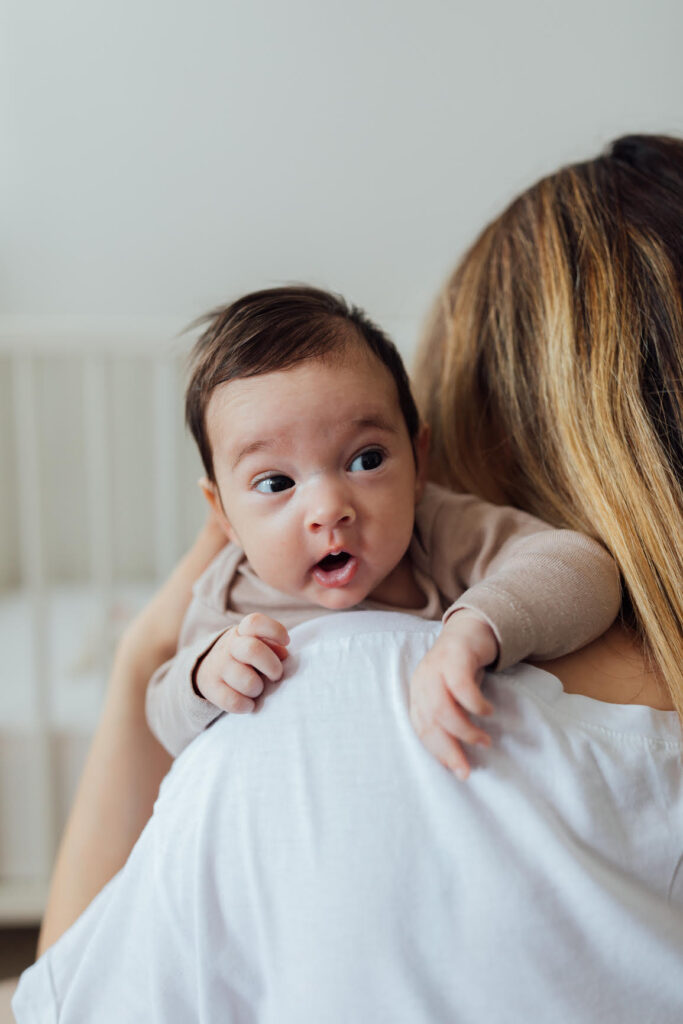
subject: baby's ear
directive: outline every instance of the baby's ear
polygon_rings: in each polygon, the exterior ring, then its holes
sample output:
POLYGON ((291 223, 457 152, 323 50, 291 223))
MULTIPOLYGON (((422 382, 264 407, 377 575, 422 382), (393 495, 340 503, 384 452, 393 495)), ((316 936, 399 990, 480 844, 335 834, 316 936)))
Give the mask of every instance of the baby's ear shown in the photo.
POLYGON ((427 481, 427 477, 429 460, 429 450, 431 431, 429 425, 421 422, 415 443, 415 449, 417 469, 416 480, 416 502, 421 499, 427 481))
POLYGON ((205 477, 199 479, 198 484, 204 495, 212 511, 214 517, 229 540, 230 541, 239 545, 239 541, 230 523, 225 514, 217 485, 205 477))

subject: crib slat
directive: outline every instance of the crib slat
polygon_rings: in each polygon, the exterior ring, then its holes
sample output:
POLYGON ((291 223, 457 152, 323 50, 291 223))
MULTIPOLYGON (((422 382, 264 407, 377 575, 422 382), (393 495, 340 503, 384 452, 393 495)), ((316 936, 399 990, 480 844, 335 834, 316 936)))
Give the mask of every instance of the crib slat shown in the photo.
POLYGON ((51 683, 47 594, 45 564, 45 538, 42 519, 42 497, 36 376, 36 362, 27 356, 15 355, 12 359, 12 381, 17 464, 22 579, 28 589, 30 601, 33 675, 32 682, 34 733, 37 742, 36 761, 38 783, 33 810, 36 816, 36 831, 39 838, 39 861, 43 877, 48 878, 57 842, 57 799, 53 753, 50 733, 51 683))
POLYGON ((163 578, 169 573, 178 556, 179 517, 178 512, 177 434, 178 400, 175 363, 172 358, 159 358, 154 361, 155 516, 155 565, 158 578, 163 578))
POLYGON ((83 410, 88 521, 89 555, 91 573, 101 608, 102 621, 106 621, 107 611, 111 603, 113 576, 112 560, 113 544, 111 513, 111 460, 109 445, 106 363, 103 357, 88 355, 83 362, 83 410))

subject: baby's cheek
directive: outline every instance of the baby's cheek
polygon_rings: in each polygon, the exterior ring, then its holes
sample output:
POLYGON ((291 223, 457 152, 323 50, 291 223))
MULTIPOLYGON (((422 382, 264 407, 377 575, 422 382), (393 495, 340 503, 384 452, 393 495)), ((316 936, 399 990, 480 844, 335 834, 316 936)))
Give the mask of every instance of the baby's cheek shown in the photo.
POLYGON ((293 552, 284 537, 278 542, 260 546, 249 560, 252 567, 260 579, 277 589, 286 590, 291 587, 295 579, 297 564, 301 559, 301 552, 293 552))

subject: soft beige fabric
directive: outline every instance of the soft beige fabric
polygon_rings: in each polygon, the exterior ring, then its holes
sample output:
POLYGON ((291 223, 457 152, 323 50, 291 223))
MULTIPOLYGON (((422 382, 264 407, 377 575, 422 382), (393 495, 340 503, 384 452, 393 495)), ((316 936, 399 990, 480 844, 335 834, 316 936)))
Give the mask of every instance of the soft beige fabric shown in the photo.
MULTIPOLYGON (((503 669, 525 658, 546 659, 577 649, 604 632, 616 617, 620 602, 620 587, 615 563, 597 542, 574 532, 556 530, 531 516, 511 508, 492 505, 470 495, 458 494, 430 484, 417 508, 414 534, 409 551, 416 580, 426 596, 421 608, 405 609, 365 600, 354 610, 399 610, 428 619, 446 618, 460 607, 477 610, 488 620, 498 639, 500 651, 496 668, 503 669)), ((316 617, 331 614, 328 610, 278 592, 255 575, 241 549, 231 543, 221 552, 195 586, 193 600, 184 622, 177 656, 159 669, 151 679, 147 695, 147 715, 151 729, 165 747, 175 756, 220 714, 219 709, 194 692, 191 679, 197 661, 227 628, 238 623, 248 612, 263 611, 289 628, 316 617)))

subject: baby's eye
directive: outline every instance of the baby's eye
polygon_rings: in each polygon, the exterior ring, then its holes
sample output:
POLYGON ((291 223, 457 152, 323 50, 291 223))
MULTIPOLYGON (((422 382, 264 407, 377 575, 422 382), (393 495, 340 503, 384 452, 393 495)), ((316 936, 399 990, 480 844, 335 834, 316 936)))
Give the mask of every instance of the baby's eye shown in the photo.
POLYGON ((381 450, 375 449, 370 449, 361 453, 354 458, 349 466, 349 470, 353 472, 374 470, 380 466, 384 460, 384 454, 381 450))
POLYGON ((294 486, 294 481, 287 476, 280 474, 276 474, 257 481, 254 488, 261 493, 277 493, 288 489, 294 486))

